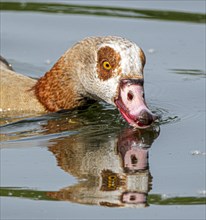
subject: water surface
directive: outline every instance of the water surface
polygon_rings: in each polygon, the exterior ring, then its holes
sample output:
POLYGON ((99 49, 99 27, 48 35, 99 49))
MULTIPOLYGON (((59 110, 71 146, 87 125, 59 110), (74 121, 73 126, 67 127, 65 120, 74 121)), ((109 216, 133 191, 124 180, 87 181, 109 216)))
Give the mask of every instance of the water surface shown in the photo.
POLYGON ((43 75, 67 49, 77 41, 88 36, 119 35, 134 41, 143 48, 147 58, 147 63, 145 69, 145 88, 147 101, 153 112, 161 116, 151 129, 143 130, 134 130, 125 123, 115 108, 105 103, 95 103, 84 109, 71 112, 54 113, 45 115, 23 115, 12 117, 1 117, 1 219, 8 219, 138 219, 205 219, 205 206, 205 92, 205 1, 170 1, 166 3, 161 1, 150 2, 140 1, 106 1, 102 2, 92 1, 67 1, 69 3, 52 1, 26 2, 2 2, 1 21, 1 52, 12 64, 15 70, 29 76, 37 78, 43 75))

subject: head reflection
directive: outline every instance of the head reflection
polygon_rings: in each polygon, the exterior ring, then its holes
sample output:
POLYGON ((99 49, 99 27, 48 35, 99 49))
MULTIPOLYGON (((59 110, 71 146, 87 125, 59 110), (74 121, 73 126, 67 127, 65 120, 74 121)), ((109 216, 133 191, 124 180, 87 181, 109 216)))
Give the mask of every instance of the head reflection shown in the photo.
POLYGON ((143 207, 147 206, 147 195, 151 188, 152 178, 149 170, 148 155, 149 149, 155 139, 159 134, 159 129, 155 128, 148 130, 135 130, 128 128, 117 134, 112 135, 109 137, 105 134, 105 138, 98 136, 94 136, 90 138, 85 138, 85 135, 61 139, 48 149, 53 152, 57 159, 59 166, 65 171, 78 178, 79 182, 76 184, 62 189, 57 192, 48 192, 48 196, 56 199, 69 201, 82 204, 99 205, 111 207, 143 207))

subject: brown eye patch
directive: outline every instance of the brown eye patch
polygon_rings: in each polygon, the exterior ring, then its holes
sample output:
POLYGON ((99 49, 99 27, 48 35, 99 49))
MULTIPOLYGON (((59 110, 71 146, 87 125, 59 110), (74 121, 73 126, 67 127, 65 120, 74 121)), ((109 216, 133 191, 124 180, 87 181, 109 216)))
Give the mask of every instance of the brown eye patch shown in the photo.
POLYGON ((97 72, 100 79, 104 81, 107 80, 115 75, 115 69, 116 69, 120 66, 120 62, 121 58, 119 53, 118 53, 112 48, 108 46, 106 46, 101 48, 100 48, 97 55, 97 72))

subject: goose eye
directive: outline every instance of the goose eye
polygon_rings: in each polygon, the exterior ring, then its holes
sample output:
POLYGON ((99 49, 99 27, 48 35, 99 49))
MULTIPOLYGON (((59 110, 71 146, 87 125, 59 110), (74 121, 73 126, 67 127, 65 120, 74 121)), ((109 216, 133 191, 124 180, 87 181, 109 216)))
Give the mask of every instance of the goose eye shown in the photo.
POLYGON ((106 70, 110 70, 112 68, 109 62, 108 61, 104 61, 103 64, 103 68, 106 70))

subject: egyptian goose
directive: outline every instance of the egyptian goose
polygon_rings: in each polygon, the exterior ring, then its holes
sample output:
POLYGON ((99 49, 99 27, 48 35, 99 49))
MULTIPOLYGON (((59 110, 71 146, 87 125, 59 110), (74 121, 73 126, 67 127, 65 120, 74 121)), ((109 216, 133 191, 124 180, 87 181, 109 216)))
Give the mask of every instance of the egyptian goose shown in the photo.
POLYGON ((133 42, 121 37, 113 36, 108 36, 104 37, 89 37, 77 43, 63 54, 50 70, 42 77, 38 80, 33 79, 10 70, 1 64, 1 85, 0 96, 1 100, 0 107, 0 111, 33 112, 54 112, 62 110, 70 110, 84 105, 89 99, 102 100, 116 106, 126 121, 131 125, 135 127, 142 128, 148 127, 156 118, 148 108, 145 102, 143 85, 144 81, 143 76, 143 70, 145 63, 145 56, 142 50, 133 42))

